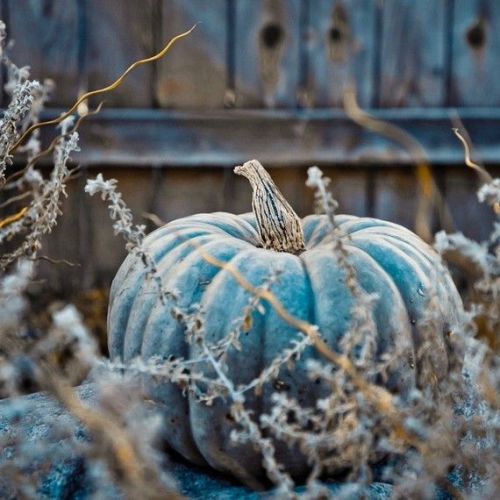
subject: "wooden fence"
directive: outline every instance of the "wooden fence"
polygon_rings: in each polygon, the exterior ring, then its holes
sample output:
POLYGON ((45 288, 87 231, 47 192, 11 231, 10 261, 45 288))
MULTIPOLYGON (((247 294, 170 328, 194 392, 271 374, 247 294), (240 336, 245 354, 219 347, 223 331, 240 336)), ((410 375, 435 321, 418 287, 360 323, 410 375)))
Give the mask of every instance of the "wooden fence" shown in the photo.
MULTIPOLYGON (((85 177, 100 171, 119 180, 120 189, 139 220, 145 211, 167 220, 195 212, 221 210, 240 212, 250 209, 250 190, 243 180, 235 177, 229 167, 255 156, 272 169, 273 177, 300 214, 309 213, 313 196, 304 186, 307 165, 318 164, 330 175, 342 212, 386 218, 412 227, 416 209, 416 181, 411 159, 401 146, 361 128, 348 119, 343 110, 342 98, 346 84, 355 84, 359 104, 375 116, 395 124, 421 142, 432 164, 434 176, 459 230, 476 239, 483 239, 489 232, 493 218, 489 210, 479 205, 474 193, 478 185, 475 173, 463 167, 463 150, 450 130, 458 116, 468 130, 479 158, 498 176, 499 158, 500 81, 496 75, 500 61, 500 2, 493 0, 2 0, 0 4, 10 37, 16 41, 10 56, 19 65, 30 64, 34 78, 52 78, 58 85, 47 117, 69 106, 82 91, 100 87, 114 80, 132 61, 156 53, 169 38, 199 22, 192 36, 180 42, 161 62, 135 71, 120 89, 106 97, 105 110, 81 127, 81 152, 76 158, 82 166, 82 176, 72 184, 60 226, 48 243, 47 254, 81 263, 79 269, 57 269, 55 278, 62 287, 77 285, 87 288, 108 282, 124 255, 122 243, 114 236, 103 206, 83 193, 85 177)), ((436 231, 441 225, 437 217, 430 223, 436 231)))

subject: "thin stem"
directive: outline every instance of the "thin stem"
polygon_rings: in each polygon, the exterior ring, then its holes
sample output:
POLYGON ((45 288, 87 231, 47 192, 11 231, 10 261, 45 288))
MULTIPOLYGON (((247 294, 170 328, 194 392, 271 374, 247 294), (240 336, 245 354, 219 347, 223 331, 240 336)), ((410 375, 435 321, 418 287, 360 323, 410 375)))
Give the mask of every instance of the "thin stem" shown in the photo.
POLYGON ((70 109, 56 119, 51 120, 34 124, 27 129, 9 151, 9 155, 13 153, 30 133, 37 129, 45 126, 56 125, 60 123, 74 113, 84 101, 94 96, 112 91, 121 85, 123 81, 128 75, 131 72, 138 67, 145 64, 156 61, 162 58, 178 40, 187 36, 195 29, 196 25, 195 25, 187 31, 172 38, 160 52, 148 58, 142 59, 135 62, 131 65, 112 83, 105 87, 88 92, 79 97, 70 109))

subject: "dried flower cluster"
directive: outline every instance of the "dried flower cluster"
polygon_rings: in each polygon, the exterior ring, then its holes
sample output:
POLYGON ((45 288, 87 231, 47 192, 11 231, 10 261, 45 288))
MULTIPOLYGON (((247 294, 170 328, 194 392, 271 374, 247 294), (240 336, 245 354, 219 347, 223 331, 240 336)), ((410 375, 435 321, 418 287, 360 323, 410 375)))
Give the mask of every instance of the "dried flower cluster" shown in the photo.
POLYGON ((5 89, 11 99, 0 120, 0 191, 4 213, 0 219, 0 398, 11 397, 2 404, 2 418, 6 418, 13 430, 4 436, 5 428, 0 425, 0 447, 2 454, 0 465, 0 497, 5 498, 38 498, 49 494, 40 483, 40 473, 65 463, 73 455, 76 469, 92 480, 87 493, 100 496, 125 494, 131 498, 175 498, 177 494, 171 479, 161 466, 162 460, 151 444, 158 431, 158 418, 147 414, 140 394, 128 382, 107 377, 101 381, 101 404, 96 408, 87 407, 75 394, 71 386, 101 363, 95 341, 83 323, 81 316, 72 304, 55 305, 49 315, 50 325, 43 327, 35 321, 29 296, 31 286, 36 282, 37 264, 45 237, 57 225, 62 200, 66 195, 66 186, 74 171, 70 167, 70 154, 78 149, 77 122, 70 116, 59 124, 59 134, 44 151, 36 130, 25 144, 13 151, 22 133, 39 120, 39 114, 53 87, 51 82, 40 83, 30 80, 29 68, 18 68, 8 59, 5 44, 5 25, 0 22, 0 56, 8 77, 5 89), (85 429, 92 438, 90 442, 76 426, 74 420, 69 419, 40 439, 36 446, 24 440, 29 438, 31 416, 25 413, 29 403, 16 396, 44 389, 52 394, 85 429), (37 160, 51 153, 53 166, 48 175, 36 168, 37 160), (141 426, 146 422, 149 431, 145 433, 141 426), (14 152, 18 155, 14 165, 13 158, 14 152), (26 166, 18 168, 22 160, 26 166))

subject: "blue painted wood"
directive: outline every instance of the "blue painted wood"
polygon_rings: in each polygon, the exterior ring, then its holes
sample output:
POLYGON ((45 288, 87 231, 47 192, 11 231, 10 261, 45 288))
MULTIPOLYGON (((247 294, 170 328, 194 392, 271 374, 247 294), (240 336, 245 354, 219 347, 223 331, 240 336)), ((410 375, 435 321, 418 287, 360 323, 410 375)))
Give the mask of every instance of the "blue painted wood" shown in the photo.
POLYGON ((300 0, 237 0, 235 7, 236 14, 235 41, 235 66, 236 106, 245 108, 254 107, 294 107, 297 102, 297 94, 299 87, 300 26, 301 4, 300 0))
MULTIPOLYGON (((87 31, 88 35, 86 47, 87 90, 99 88, 109 85, 129 66, 136 60, 150 56, 155 52, 154 35, 154 21, 156 0, 141 0, 141 2, 123 2, 119 0, 86 0, 87 31)), ((120 88, 105 96, 96 98, 95 103, 105 98, 107 106, 128 107, 151 107, 153 103, 153 83, 154 65, 147 65, 138 69, 128 76, 126 80, 120 88)))
MULTIPOLYGON (((497 218, 489 206, 483 203, 479 203, 476 193, 481 184, 477 174, 473 169, 447 169, 445 179, 445 200, 448 206, 456 230, 464 233, 464 235, 477 241, 486 241, 493 230, 493 226, 497 218)), ((500 174, 497 170, 497 176, 500 174)))
MULTIPOLYGON (((339 204, 337 212, 358 216, 372 216, 373 214, 369 213, 368 198, 368 176, 366 170, 351 167, 341 168, 335 168, 323 167, 324 175, 332 180, 330 188, 334 198, 339 204)), ((313 205, 312 200, 307 200, 307 210, 311 211, 313 205)))
POLYGON ((226 61, 227 57, 227 31, 226 14, 227 4, 226 0, 211 0, 208 7, 206 0, 161 0, 161 43, 197 24, 196 28, 190 36, 178 43, 164 59, 158 63, 158 70, 156 86, 156 97, 162 107, 174 109, 219 108, 224 107, 227 81, 226 61))
POLYGON ((161 168, 158 180, 158 191, 155 212, 162 220, 169 221, 195 213, 225 210, 225 204, 223 188, 223 172, 221 168, 206 168, 180 169, 170 170, 161 168))
POLYGON ((500 2, 496 0, 455 0, 453 13, 452 48, 450 101, 452 105, 461 106, 500 106, 500 87, 498 75, 498 69, 500 62, 500 2))
MULTIPOLYGON (((135 166, 139 165, 174 166, 233 166, 256 156, 268 166, 301 166, 314 164, 335 165, 374 164, 380 166, 395 164, 411 164, 411 159, 401 147, 352 123, 341 110, 227 110, 196 112, 177 112, 161 110, 115 110, 103 110, 99 115, 88 120, 80 129, 82 151, 74 155, 75 159, 89 165, 110 165, 135 166)), ((369 110, 373 116, 395 124, 414 136, 425 148, 429 161, 436 164, 452 164, 463 165, 463 149, 451 129, 456 110, 441 108, 417 109, 369 110)), ((486 164, 498 164, 500 156, 497 129, 500 118, 500 109, 464 108, 458 111, 480 157, 486 164)))
POLYGON ((379 103, 382 107, 442 106, 445 102, 445 67, 446 43, 451 43, 446 38, 446 0, 385 0, 382 4, 382 28, 380 44, 380 60, 379 103))
POLYGON ((19 67, 27 65, 31 67, 31 75, 33 79, 43 80, 50 77, 57 85, 50 105, 61 106, 66 106, 74 101, 77 95, 79 72, 78 68, 80 27, 77 0, 4 0, 4 10, 9 38, 16 42, 10 53, 11 58, 19 67))
POLYGON ((413 169, 390 168, 386 169, 379 169, 375 175, 374 190, 374 216, 386 220, 400 224, 412 230, 415 230, 415 217, 418 205, 418 188, 414 170, 413 169))
POLYGON ((352 0, 348 2, 340 0, 320 0, 307 2, 308 9, 305 44, 307 59, 306 91, 308 96, 304 103, 317 107, 342 107, 342 102, 344 87, 348 84, 355 84, 360 105, 365 107, 371 105, 373 93, 375 53, 376 3, 371 0, 352 0))

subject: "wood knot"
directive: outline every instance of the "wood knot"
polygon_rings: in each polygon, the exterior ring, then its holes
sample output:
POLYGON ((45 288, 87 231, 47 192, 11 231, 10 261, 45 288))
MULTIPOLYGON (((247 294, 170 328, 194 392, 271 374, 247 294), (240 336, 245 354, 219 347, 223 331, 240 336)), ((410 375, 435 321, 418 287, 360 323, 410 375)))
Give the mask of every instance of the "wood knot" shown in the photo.
POLYGON ((284 31, 282 27, 278 24, 274 22, 270 22, 262 27, 261 32, 261 41, 264 47, 270 50, 275 49, 283 41, 284 37, 284 31))
POLYGON ((466 34, 466 38, 467 42, 471 48, 475 50, 479 50, 483 48, 486 42, 486 28, 484 18, 480 17, 468 28, 466 34))

